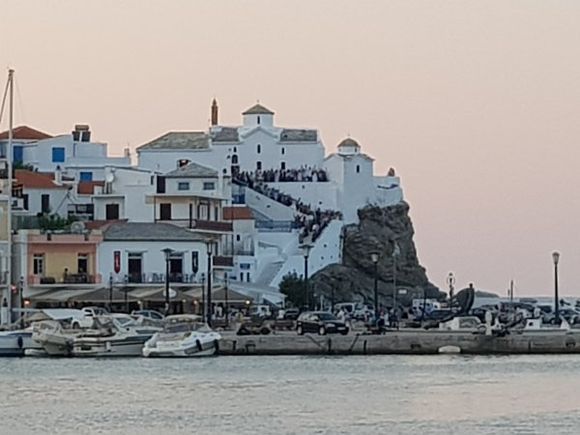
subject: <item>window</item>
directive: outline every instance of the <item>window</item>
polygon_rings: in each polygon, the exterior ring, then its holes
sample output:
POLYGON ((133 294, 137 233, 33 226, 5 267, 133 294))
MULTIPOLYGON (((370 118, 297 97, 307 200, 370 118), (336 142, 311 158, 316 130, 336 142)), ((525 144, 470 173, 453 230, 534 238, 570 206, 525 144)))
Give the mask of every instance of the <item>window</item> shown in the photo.
POLYGON ((281 170, 285 170, 286 168, 286 163, 282 161, 281 164, 281 170))
POLYGON ((28 210, 29 206, 29 195, 27 194, 23 194, 23 208, 26 210, 28 210))
POLYGON ((360 165, 357 165, 356 168, 356 173, 360 173, 360 165))
POLYGON ((220 220, 219 217, 219 207, 215 206, 217 207, 214 207, 214 213, 215 221, 219 221, 220 220))
POLYGON ((13 162, 16 163, 22 163, 23 161, 23 147, 21 146, 15 145, 13 148, 13 162))
POLYGON ((196 275, 199 270, 199 252, 197 251, 192 251, 192 272, 196 275))
POLYGON ((203 190, 215 190, 215 183, 213 182, 204 182, 203 185, 203 190))
POLYGON ((281 149, 281 154, 284 155, 285 155, 285 149, 283 146, 281 149))
POLYGON ((262 168, 262 163, 261 161, 257 161, 256 164, 256 168, 257 170, 261 170, 262 168))
POLYGON ((63 147, 53 147, 52 150, 52 162, 55 163, 61 163, 65 161, 65 148, 63 147))
POLYGON ((108 220, 118 220, 119 218, 119 204, 113 203, 115 204, 106 204, 106 214, 105 219, 108 220))
POLYGON ((186 166, 190 163, 190 160, 186 159, 179 159, 177 162, 177 167, 180 168, 186 166))
POLYGON ((257 153, 260 154, 261 152, 261 144, 257 144, 257 153))
POLYGON ((33 259, 33 274, 36 275, 44 275, 45 265, 44 260, 45 262, 44 254, 34 254, 33 259))
POLYGON ((49 213, 50 211, 50 195, 46 194, 42 194, 41 197, 41 213, 49 213))
POLYGON ((141 283, 143 278, 142 269, 142 262, 143 264, 142 257, 143 257, 142 253, 128 253, 128 281, 131 283, 141 283))
POLYGON ((169 203, 161 203, 160 206, 160 220, 171 220, 171 214, 172 216, 171 209, 171 204, 169 203))
POLYGON ((157 193, 165 193, 166 188, 165 177, 163 176, 157 176, 157 193))
POLYGON ((242 282, 244 281, 243 277, 244 279, 244 275, 243 272, 240 272, 240 281, 242 282))
POLYGON ((234 153, 237 153, 237 147, 234 147, 233 150, 234 153))
POLYGON ((241 239, 240 235, 238 235, 240 234, 236 235, 236 240, 239 242, 241 239))
POLYGON ((261 117, 259 116, 257 116, 257 124, 260 124, 261 120, 261 117))
POLYGON ((248 282, 252 281, 250 279, 250 274, 248 271, 246 274, 246 281, 248 282))
POLYGON ((78 274, 87 274, 88 272, 88 254, 78 254, 77 259, 77 270, 78 274))
POLYGON ((93 173, 89 171, 81 171, 79 177, 81 182, 82 181, 92 181, 93 179, 93 173))
POLYGON ((190 189, 190 183, 188 182, 178 182, 178 190, 181 191, 186 191, 190 189))
POLYGON ((235 154, 234 154, 231 159, 232 166, 233 165, 237 165, 238 163, 238 156, 235 154))

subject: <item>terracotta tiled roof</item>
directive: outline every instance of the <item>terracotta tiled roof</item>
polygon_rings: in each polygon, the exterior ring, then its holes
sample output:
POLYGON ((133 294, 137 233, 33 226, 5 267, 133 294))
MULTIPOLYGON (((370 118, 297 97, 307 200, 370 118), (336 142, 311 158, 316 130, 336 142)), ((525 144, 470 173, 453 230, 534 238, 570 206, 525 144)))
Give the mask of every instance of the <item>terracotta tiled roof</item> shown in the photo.
POLYGON ((254 217, 249 207, 223 207, 223 214, 224 220, 253 220, 254 217))
MULTIPOLYGON (((13 139, 20 140, 39 140, 51 138, 52 136, 27 126, 18 126, 13 129, 13 139)), ((0 132, 0 140, 8 140, 8 131, 0 132)))
POLYGON ((63 185, 58 185, 53 179, 53 175, 35 172, 27 170, 17 169, 15 172, 15 178, 17 182, 23 186, 23 188, 34 189, 67 189, 70 187, 63 185))
POLYGON ((121 220, 98 220, 83 222, 85 223, 85 227, 90 230, 100 230, 104 231, 112 225, 114 224, 127 222, 126 218, 121 220))
POLYGON ((86 195, 90 195, 94 194, 95 187, 98 186, 104 186, 104 181, 80 181, 78 184, 77 193, 79 194, 86 195))

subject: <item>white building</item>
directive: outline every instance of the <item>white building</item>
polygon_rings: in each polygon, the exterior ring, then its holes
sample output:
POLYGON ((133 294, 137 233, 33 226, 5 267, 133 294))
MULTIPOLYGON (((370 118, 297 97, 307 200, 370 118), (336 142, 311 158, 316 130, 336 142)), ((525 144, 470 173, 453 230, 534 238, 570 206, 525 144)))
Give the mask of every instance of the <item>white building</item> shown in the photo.
MULTIPOLYGON (((52 136, 26 126, 21 126, 14 129, 12 158, 15 165, 29 166, 40 172, 54 172, 59 168, 78 181, 102 180, 104 176, 103 168, 108 165, 131 166, 131 158, 127 149, 123 157, 112 157, 108 155, 108 145, 104 143, 91 141, 91 132, 88 125, 76 125, 71 133, 52 136)), ((0 136, 0 152, 4 157, 6 153, 7 141, 7 132, 2 132, 0 136)))
POLYGON ((137 148, 139 167, 165 172, 175 169, 184 161, 190 161, 217 169, 226 174, 270 168, 296 168, 302 166, 311 166, 315 163, 322 163, 324 156, 324 150, 317 131, 312 129, 294 129, 278 127, 274 123, 274 113, 259 103, 242 113, 242 126, 225 126, 217 125, 217 106, 215 109, 212 126, 208 131, 170 132, 137 148))

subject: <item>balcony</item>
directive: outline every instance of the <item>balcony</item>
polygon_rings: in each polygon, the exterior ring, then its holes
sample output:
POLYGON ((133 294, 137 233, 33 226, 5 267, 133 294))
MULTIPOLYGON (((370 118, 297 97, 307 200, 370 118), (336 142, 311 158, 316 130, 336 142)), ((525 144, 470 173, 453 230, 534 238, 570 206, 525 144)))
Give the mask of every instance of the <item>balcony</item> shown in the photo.
POLYGON ((217 256, 217 255, 213 257, 213 266, 216 267, 233 267, 234 263, 233 262, 233 257, 229 256, 217 256))
POLYGON ((30 275, 28 278, 28 284, 31 285, 64 285, 62 284, 71 285, 97 284, 102 282, 100 275, 92 275, 81 273, 77 274, 67 274, 66 276, 62 276, 58 277, 50 276, 30 275))
POLYGON ((196 219, 158 219, 157 222, 170 223, 181 227, 185 227, 189 229, 196 230, 214 232, 222 233, 233 232, 233 226, 232 222, 222 221, 215 221, 196 219))
MULTIPOLYGON (((152 273, 132 274, 126 274, 123 278, 123 282, 128 285, 135 284, 165 284, 165 273, 160 273, 150 272, 152 273)), ((200 282, 196 274, 170 273, 169 276, 169 282, 173 284, 190 284, 200 282)))

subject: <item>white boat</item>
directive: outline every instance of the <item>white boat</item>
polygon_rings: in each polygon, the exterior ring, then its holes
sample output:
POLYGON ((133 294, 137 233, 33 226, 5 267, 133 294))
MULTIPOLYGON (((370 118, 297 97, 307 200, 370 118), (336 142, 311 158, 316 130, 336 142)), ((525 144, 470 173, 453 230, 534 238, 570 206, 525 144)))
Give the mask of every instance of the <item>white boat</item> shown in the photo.
POLYGON ((220 334, 212 330, 203 322, 201 316, 189 315, 176 315, 166 317, 164 330, 154 335, 150 340, 146 342, 143 348, 143 357, 193 357, 210 356, 216 354, 219 349, 219 342, 222 338, 220 334))
POLYGON ((73 337, 72 342, 71 355, 78 357, 97 357, 120 356, 126 357, 133 356, 141 356, 144 344, 156 333, 161 330, 160 328, 147 326, 133 326, 121 325, 115 318, 109 317, 96 317, 95 322, 97 329, 85 331, 73 337))
POLYGON ((33 325, 33 330, 32 339, 43 348, 47 355, 52 356, 71 356, 73 338, 78 335, 86 331, 75 329, 68 329, 64 327, 62 322, 57 320, 44 320, 46 321, 35 322, 33 325))
POLYGON ((0 356, 17 357, 24 356, 28 350, 42 350, 42 346, 32 340, 32 336, 33 332, 31 328, 23 330, 0 331, 0 356))

